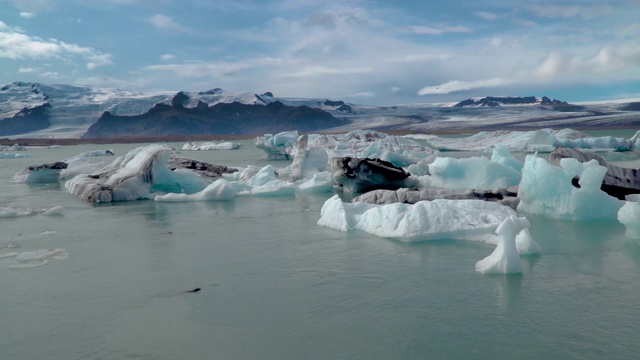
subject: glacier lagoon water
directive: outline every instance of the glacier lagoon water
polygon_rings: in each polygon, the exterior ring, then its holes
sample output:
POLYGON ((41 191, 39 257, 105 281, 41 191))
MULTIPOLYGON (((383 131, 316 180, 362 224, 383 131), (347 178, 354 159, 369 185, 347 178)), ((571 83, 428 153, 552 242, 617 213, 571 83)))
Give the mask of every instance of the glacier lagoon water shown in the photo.
MULTIPOLYGON (((145 201, 97 205, 88 204, 67 193, 61 184, 15 184, 8 178, 26 166, 60 160, 88 150, 111 148, 120 156, 136 145, 84 145, 50 149, 28 149, 29 158, 0 160, 0 207, 44 209, 64 205, 64 216, 37 215, 1 218, 0 254, 62 248, 69 252, 69 258, 53 259, 38 267, 14 268, 15 257, 0 258, 0 359, 397 359, 590 358, 627 359, 640 357, 638 341, 640 310, 640 247, 637 240, 626 239, 624 226, 616 222, 570 222, 528 215, 533 236, 546 252, 541 256, 525 258, 523 275, 485 276, 474 271, 475 262, 492 253, 493 246, 456 240, 415 243, 404 243, 358 232, 343 233, 316 225, 322 205, 332 194, 294 197, 240 197, 228 202, 164 203, 145 201), (199 293, 184 292, 199 287, 199 293)), ((287 165, 283 162, 258 160, 262 154, 246 140, 243 150, 182 153, 187 156, 222 165, 287 165)))

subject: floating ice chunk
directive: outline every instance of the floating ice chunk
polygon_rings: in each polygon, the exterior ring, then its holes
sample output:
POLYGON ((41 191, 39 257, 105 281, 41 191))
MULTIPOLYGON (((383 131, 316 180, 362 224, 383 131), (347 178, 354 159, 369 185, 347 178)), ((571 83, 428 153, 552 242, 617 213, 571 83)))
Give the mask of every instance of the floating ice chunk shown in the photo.
POLYGON ((624 205, 620 209, 617 215, 618 220, 625 225, 626 231, 626 236, 632 238, 640 239, 640 203, 630 201, 626 201, 624 205))
POLYGON ((543 253, 543 249, 533 238, 528 228, 524 228, 516 237, 516 247, 520 255, 538 255, 543 253))
POLYGON ((326 171, 320 172, 314 174, 312 178, 298 185, 296 191, 299 193, 322 193, 331 192, 333 189, 333 180, 331 172, 326 171))
POLYGON ((500 164, 511 167, 512 168, 521 173, 523 167, 523 163, 515 158, 512 155, 507 148, 498 147, 493 150, 491 161, 500 164))
POLYGON ((328 170, 328 156, 326 151, 320 147, 308 146, 308 135, 304 134, 299 137, 295 145, 295 156, 292 164, 283 169, 279 173, 280 175, 293 181, 311 177, 315 173, 328 170))
POLYGON ((509 166, 490 161, 487 157, 474 157, 461 159, 437 157, 429 166, 430 181, 432 186, 451 189, 470 189, 493 190, 515 186, 520 182, 521 175, 519 171, 509 166))
POLYGON ((361 230, 374 235, 386 238, 394 238, 408 242, 443 239, 453 239, 477 241, 493 244, 497 243, 494 232, 502 221, 508 217, 516 214, 513 209, 495 203, 478 200, 443 200, 423 201, 413 204, 396 203, 387 205, 374 205, 362 203, 343 203, 336 194, 323 205, 318 225, 342 231, 361 230))
POLYGON ((572 158, 561 159, 559 167, 553 166, 545 160, 534 155, 528 155, 526 158, 519 187, 519 195, 521 200, 518 206, 519 211, 559 218, 578 220, 607 219, 616 219, 617 214, 623 203, 619 200, 604 193, 600 188, 602 181, 607 170, 595 160, 584 163, 572 158))
POLYGON ((163 195, 156 195, 154 201, 173 202, 196 201, 223 200, 231 200, 236 196, 237 192, 235 188, 230 183, 230 182, 224 179, 218 179, 200 192, 192 194, 184 194, 170 193, 163 195))
POLYGON ((68 164, 65 162, 53 162, 55 163, 45 164, 34 166, 29 166, 17 173, 12 177, 12 181, 20 183, 40 183, 55 182, 59 181, 61 171, 67 168, 68 164))
POLYGON ((267 159, 280 160, 288 160, 292 158, 288 152, 290 152, 298 137, 298 132, 294 130, 295 131, 288 131, 279 133, 275 135, 267 134, 263 136, 257 137, 254 139, 254 143, 258 149, 264 150, 267 154, 267 159))
POLYGON ((10 217, 29 216, 37 213, 30 207, 24 208, 23 208, 1 207, 0 208, 0 218, 10 217))
POLYGON ((51 259, 64 259, 69 257, 69 253, 64 249, 59 248, 52 250, 42 249, 33 251, 29 251, 20 253, 15 257, 16 264, 10 265, 10 268, 16 268, 35 267, 43 265, 47 263, 51 259))
POLYGON ((44 211, 43 214, 43 215, 52 216, 59 216, 64 214, 64 210, 65 210, 63 206, 55 206, 44 211))
POLYGON ((0 159, 9 159, 24 158, 28 158, 31 157, 27 154, 26 154, 6 153, 0 152, 0 159))
MULTIPOLYGON (((236 187, 239 196, 255 195, 268 196, 286 196, 295 194, 295 184, 279 179, 276 174, 275 169, 272 165, 267 165, 258 171, 243 183, 232 182, 232 186, 236 187)), ((246 171, 252 174, 256 169, 245 169, 237 176, 246 179, 247 174, 242 174, 246 171)))
POLYGON ((87 151, 80 154, 81 156, 86 157, 97 157, 110 156, 114 156, 115 154, 112 148, 107 150, 97 150, 87 151))
POLYGON ((212 142, 197 142, 195 143, 189 142, 182 145, 182 150, 187 151, 199 151, 222 150, 232 150, 239 149, 242 145, 238 143, 228 142, 218 142, 220 143, 212 142))
POLYGON ((108 165, 92 174, 76 176, 65 183, 65 188, 73 194, 88 202, 101 202, 124 201, 151 198, 151 194, 157 192, 194 193, 203 190, 209 183, 197 174, 191 171, 179 172, 170 170, 166 165, 173 149, 169 147, 155 144, 130 150, 126 155, 117 158, 108 165))
POLYGON ((476 263, 476 271, 485 274, 509 274, 522 272, 522 265, 516 245, 516 235, 531 225, 527 219, 511 215, 502 222, 495 231, 498 236, 497 246, 492 254, 476 263))

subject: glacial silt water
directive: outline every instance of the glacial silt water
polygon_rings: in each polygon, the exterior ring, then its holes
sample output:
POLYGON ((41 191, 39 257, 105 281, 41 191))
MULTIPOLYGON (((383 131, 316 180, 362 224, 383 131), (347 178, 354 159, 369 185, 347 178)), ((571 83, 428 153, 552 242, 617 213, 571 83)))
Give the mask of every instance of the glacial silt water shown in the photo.
MULTIPOLYGON (((63 205, 63 216, 36 215, 0 218, 0 254, 65 249, 69 257, 54 257, 32 267, 19 267, 15 256, 0 259, 0 359, 473 359, 517 358, 522 359, 630 359, 640 357, 637 335, 640 331, 640 247, 637 240, 625 238, 625 227, 617 222, 572 222, 527 215, 534 239, 544 248, 543 256, 523 257, 524 273, 517 275, 481 275, 474 270, 475 263, 494 251, 490 245, 454 240, 414 243, 406 243, 357 232, 345 233, 317 226, 321 206, 332 194, 285 197, 238 197, 231 201, 176 203, 145 201, 95 205, 81 201, 65 191, 62 184, 15 184, 8 179, 26 166, 61 160, 90 149, 113 148, 118 156, 137 145, 84 145, 50 149, 29 148, 30 158, 0 160, 0 207, 43 209, 63 205), (201 287, 198 293, 184 292, 201 287)), ((185 152, 181 154, 222 165, 267 165, 248 140, 241 151, 185 152)), ((96 158, 92 161, 109 161, 114 158, 96 158)), ((288 162, 270 162, 282 167, 288 162)))

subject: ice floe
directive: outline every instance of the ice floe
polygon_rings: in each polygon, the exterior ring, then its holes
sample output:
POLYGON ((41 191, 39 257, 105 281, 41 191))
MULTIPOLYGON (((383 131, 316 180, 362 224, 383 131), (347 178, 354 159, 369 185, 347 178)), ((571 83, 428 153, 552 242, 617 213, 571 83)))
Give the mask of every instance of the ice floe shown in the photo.
POLYGON ((200 151, 223 150, 235 150, 241 147, 241 143, 236 143, 225 141, 227 142, 190 142, 186 143, 182 146, 181 150, 186 151, 200 151))
MULTIPOLYGON (((387 205, 375 205, 358 202, 354 203, 345 203, 336 195, 325 202, 321 210, 321 214, 318 224, 333 229, 343 231, 360 230, 384 238, 391 238, 409 242, 448 239, 477 241, 497 245, 497 240, 494 232, 505 219, 516 214, 513 209, 496 203, 477 200, 453 200, 439 199, 431 201, 423 201, 413 204, 396 203, 387 205)), ((530 241, 533 239, 523 237, 521 241, 530 241)), ((525 245, 523 249, 530 247, 525 245)))

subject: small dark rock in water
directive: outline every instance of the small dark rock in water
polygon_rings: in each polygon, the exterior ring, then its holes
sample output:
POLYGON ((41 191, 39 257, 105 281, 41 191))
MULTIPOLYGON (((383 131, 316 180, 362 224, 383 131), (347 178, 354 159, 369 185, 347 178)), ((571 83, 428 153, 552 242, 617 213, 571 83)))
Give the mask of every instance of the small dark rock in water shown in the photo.
POLYGON ((195 288, 195 289, 187 291, 185 292, 190 293, 196 293, 200 291, 202 289, 200 288, 195 288))

